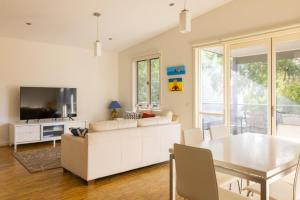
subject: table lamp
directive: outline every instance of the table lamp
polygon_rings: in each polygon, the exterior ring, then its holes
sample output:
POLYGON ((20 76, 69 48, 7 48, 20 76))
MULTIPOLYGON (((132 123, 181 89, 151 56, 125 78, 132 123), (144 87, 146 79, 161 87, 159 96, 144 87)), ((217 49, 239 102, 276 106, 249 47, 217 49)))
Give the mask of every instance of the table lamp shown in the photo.
POLYGON ((121 108, 121 106, 119 102, 117 101, 112 101, 109 106, 109 109, 112 109, 111 114, 111 118, 113 119, 118 118, 119 113, 117 109, 121 108))

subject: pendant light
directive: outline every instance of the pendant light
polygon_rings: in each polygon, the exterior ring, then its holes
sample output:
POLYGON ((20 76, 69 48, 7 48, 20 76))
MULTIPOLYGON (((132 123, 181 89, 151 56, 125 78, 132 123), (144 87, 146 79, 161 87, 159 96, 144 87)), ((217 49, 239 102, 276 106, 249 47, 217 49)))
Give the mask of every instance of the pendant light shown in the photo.
POLYGON ((101 56, 101 44, 99 38, 99 18, 101 15, 100 13, 96 12, 95 11, 94 16, 97 17, 97 35, 96 39, 97 38, 94 44, 94 56, 99 56, 97 57, 101 56))
POLYGON ((186 33, 191 32, 191 13, 190 11, 186 9, 186 1, 188 0, 184 0, 184 8, 181 12, 179 18, 179 29, 181 33, 186 33))

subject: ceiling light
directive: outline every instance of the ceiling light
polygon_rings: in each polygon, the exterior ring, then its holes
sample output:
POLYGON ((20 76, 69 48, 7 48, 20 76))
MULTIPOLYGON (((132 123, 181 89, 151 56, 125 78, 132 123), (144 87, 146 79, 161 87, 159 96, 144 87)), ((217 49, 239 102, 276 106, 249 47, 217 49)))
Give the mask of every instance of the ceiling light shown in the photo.
POLYGON ((24 23, 29 26, 33 24, 29 22, 26 22, 28 23, 24 23))
POLYGON ((99 38, 99 18, 101 15, 100 13, 96 12, 93 14, 96 18, 97 16, 97 35, 96 39, 97 38, 94 44, 94 56, 101 56, 101 44, 99 38))
POLYGON ((175 3, 169 3, 170 8, 171 7, 175 5, 175 3))
POLYGON ((111 36, 109 39, 108 37, 108 40, 112 40, 111 36))
POLYGON ((179 16, 179 29, 181 33, 186 33, 191 32, 191 13, 190 11, 186 9, 186 0, 184 2, 184 8, 181 12, 179 16))

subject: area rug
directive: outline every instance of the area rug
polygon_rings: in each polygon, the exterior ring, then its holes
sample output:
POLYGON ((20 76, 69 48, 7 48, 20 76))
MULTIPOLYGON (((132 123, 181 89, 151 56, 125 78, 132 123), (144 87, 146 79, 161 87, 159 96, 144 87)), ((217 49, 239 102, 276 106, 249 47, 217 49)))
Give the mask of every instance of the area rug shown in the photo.
POLYGON ((47 148, 43 149, 31 150, 20 152, 15 153, 13 154, 16 159, 31 173, 33 173, 61 167, 61 151, 60 147, 55 147, 57 148, 47 148))

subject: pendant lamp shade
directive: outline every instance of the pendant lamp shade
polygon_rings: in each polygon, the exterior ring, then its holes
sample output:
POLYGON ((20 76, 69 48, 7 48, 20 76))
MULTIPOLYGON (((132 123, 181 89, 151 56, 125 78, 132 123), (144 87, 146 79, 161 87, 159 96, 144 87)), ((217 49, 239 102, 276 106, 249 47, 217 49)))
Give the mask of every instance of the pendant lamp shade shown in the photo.
POLYGON ((101 44, 99 40, 96 40, 94 44, 94 56, 101 56, 101 44))
POLYGON ((191 32, 191 12, 188 10, 185 9, 181 11, 179 18, 179 29, 181 33, 186 33, 191 32))
POLYGON ((97 38, 94 44, 94 56, 98 56, 97 57, 101 56, 101 51, 102 47, 99 39, 99 18, 101 15, 100 13, 96 12, 93 14, 97 19, 97 38))

